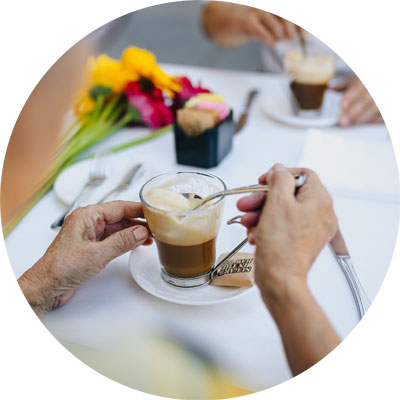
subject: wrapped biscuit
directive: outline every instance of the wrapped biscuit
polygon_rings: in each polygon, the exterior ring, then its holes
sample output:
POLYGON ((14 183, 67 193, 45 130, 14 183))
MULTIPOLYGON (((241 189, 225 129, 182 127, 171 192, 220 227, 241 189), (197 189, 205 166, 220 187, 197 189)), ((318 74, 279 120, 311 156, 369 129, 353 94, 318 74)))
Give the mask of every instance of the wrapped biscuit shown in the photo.
POLYGON ((177 111, 177 121, 182 128, 185 134, 189 136, 198 136, 202 134, 205 130, 212 128, 218 124, 220 120, 219 117, 219 113, 217 110, 209 109, 184 108, 177 111))
MULTIPOLYGON (((254 254, 250 253, 237 253, 230 259, 220 266, 214 275, 211 285, 237 287, 251 287, 254 283, 254 254)), ((227 253, 226 254, 222 254, 218 257, 217 264, 227 253)))
POLYGON ((194 166, 202 168, 211 168, 216 167, 231 150, 235 128, 232 111, 225 101, 222 96, 212 93, 201 93, 187 100, 183 108, 177 111, 177 116, 174 123, 174 133, 176 156, 178 164, 194 166))

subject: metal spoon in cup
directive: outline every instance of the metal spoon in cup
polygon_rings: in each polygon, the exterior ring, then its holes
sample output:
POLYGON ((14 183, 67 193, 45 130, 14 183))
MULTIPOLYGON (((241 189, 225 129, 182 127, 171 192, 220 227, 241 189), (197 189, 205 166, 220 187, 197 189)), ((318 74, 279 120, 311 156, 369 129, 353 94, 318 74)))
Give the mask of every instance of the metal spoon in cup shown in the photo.
POLYGON ((305 57, 307 56, 307 49, 306 40, 303 34, 301 32, 299 35, 299 39, 302 52, 304 58, 305 57))
MULTIPOLYGON (((269 188, 268 185, 255 184, 257 185, 253 185, 231 189, 215 193, 208 196, 204 198, 196 194, 192 193, 181 193, 184 197, 190 200, 193 199, 202 199, 192 210, 196 210, 208 203, 210 201, 216 198, 223 197, 229 195, 245 193, 256 192, 267 192, 269 188)), ((299 174, 294 176, 296 189, 303 186, 306 180, 306 174, 299 174)))

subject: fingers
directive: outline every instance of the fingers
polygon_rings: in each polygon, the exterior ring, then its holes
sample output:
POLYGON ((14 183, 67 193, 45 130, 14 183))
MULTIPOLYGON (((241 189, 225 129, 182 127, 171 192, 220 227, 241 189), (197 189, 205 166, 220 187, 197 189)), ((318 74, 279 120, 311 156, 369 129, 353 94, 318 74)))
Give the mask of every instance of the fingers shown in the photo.
POLYGON ((245 212, 241 219, 240 223, 247 228, 249 228, 257 224, 259 219, 260 213, 265 201, 266 197, 264 193, 253 193, 252 195, 246 196, 242 198, 237 202, 237 206, 239 210, 245 212))
POLYGON ((285 32, 283 24, 281 22, 280 18, 272 14, 268 13, 262 13, 261 16, 260 20, 265 29, 269 31, 269 32, 272 36, 274 40, 274 44, 277 41, 286 39, 285 38, 285 32))
POLYGON ((379 112, 374 103, 369 101, 366 99, 360 99, 358 103, 356 103, 350 108, 345 111, 340 118, 339 123, 343 126, 354 125, 366 123, 371 122, 376 116, 379 112))
POLYGON ((355 100, 359 95, 360 89, 364 87, 363 86, 360 80, 355 76, 353 76, 347 81, 347 85, 345 94, 343 95, 342 104, 345 107, 355 101, 355 100))
POLYGON ((306 175, 306 180, 303 186, 298 189, 296 195, 296 200, 301 203, 314 199, 320 191, 325 189, 320 180, 317 174, 313 171, 309 169, 303 168, 292 168, 290 170, 292 174, 301 174, 301 173, 306 175))
POLYGON ((263 193, 254 193, 252 194, 244 197, 240 199, 237 203, 237 207, 239 210, 244 212, 251 211, 258 209, 262 207, 265 201, 265 194, 263 193))
MULTIPOLYGON (((270 179, 272 175, 274 168, 279 164, 275 164, 269 171, 263 174, 258 178, 258 182, 261 184, 268 184, 270 183, 270 179)), ((288 168, 289 171, 294 175, 300 174, 301 173, 305 173, 306 169, 304 168, 288 168)))
POLYGON ((285 167, 281 164, 276 164, 269 173, 268 178, 269 183, 268 198, 268 202, 277 203, 287 202, 294 199, 295 189, 295 182, 293 174, 285 167))
MULTIPOLYGON (((301 202, 313 197, 323 186, 317 174, 313 171, 309 169, 305 168, 288 168, 288 170, 292 175, 305 174, 306 176, 306 180, 305 184, 301 187, 297 189, 296 200, 301 202)), ((275 166, 266 173, 262 174, 259 178, 259 183, 264 184, 270 184, 274 172, 275 166)), ((251 210, 244 209, 240 211, 249 211, 251 210)), ((268 196, 270 197, 270 193, 268 196)))
POLYGON ((343 97, 342 104, 342 114, 339 121, 340 125, 345 126, 366 123, 373 122, 380 114, 378 109, 375 103, 365 87, 358 81, 350 86, 343 97))
POLYGON ((257 16, 252 16, 248 23, 248 27, 247 29, 250 36, 263 42, 264 42, 270 46, 274 46, 275 44, 275 39, 273 35, 265 27, 260 21, 257 16))
POLYGON ((145 227, 149 230, 149 228, 147 222, 139 220, 133 219, 124 218, 122 220, 112 224, 107 224, 104 229, 103 236, 102 234, 101 240, 103 240, 109 236, 121 230, 123 230, 137 225, 141 225, 145 227))
POLYGON ((349 108, 358 101, 362 96, 361 89, 358 85, 354 85, 354 84, 349 86, 349 87, 343 96, 342 103, 343 108, 349 108))
POLYGON ((251 37, 262 41, 270 46, 274 46, 277 41, 292 39, 294 39, 300 34, 306 35, 305 31, 289 21, 270 13, 258 10, 250 15, 247 20, 246 27, 247 34, 251 37))
POLYGON ((144 226, 140 225, 135 225, 135 226, 119 231, 111 235, 102 241, 96 243, 101 249, 102 254, 109 262, 113 259, 146 243, 149 244, 149 231, 144 226))
POLYGON ((350 121, 348 122, 353 122, 357 121, 367 107, 370 100, 369 96, 366 96, 361 93, 358 93, 358 96, 350 103, 343 103, 343 110, 344 116, 350 121))
POLYGON ((248 242, 253 245, 255 244, 256 231, 256 227, 250 227, 252 228, 248 229, 247 234, 248 238, 248 242))
POLYGON ((376 118, 380 116, 380 113, 377 107, 372 98, 368 96, 358 98, 354 103, 345 108, 343 108, 343 112, 341 116, 339 121, 340 125, 345 126, 361 124, 373 122, 376 118))
POLYGON ((309 34, 308 31, 303 28, 299 26, 294 24, 295 28, 296 28, 298 33, 300 34, 305 38, 307 38, 309 34))
POLYGON ((342 112, 339 122, 342 125, 350 125, 360 112, 365 105, 368 99, 363 96, 362 89, 357 83, 351 83, 344 94, 341 102, 342 112))
POLYGON ((250 227, 256 226, 259 220, 261 212, 261 210, 259 211, 252 211, 248 212, 242 216, 240 223, 247 228, 252 228, 250 227))
POLYGON ((381 123, 383 122, 383 118, 381 114, 380 115, 380 111, 379 114, 374 117, 371 121, 371 123, 381 123))
MULTIPOLYGON (((312 171, 306 168, 286 168, 279 164, 275 164, 269 171, 263 174, 258 179, 258 183, 263 184, 272 185, 273 177, 275 173, 283 168, 284 170, 292 175, 291 183, 282 190, 274 190, 275 195, 279 198, 281 196, 288 198, 293 197, 295 192, 295 182, 293 178, 294 175, 305 174, 307 177, 306 182, 302 187, 297 190, 296 199, 301 201, 311 196, 315 186, 321 184, 321 183, 317 175, 312 171)), ((251 195, 246 198, 241 199, 242 202, 238 205, 239 210, 244 212, 251 211, 257 208, 258 204, 256 200, 251 198, 251 195)), ((271 198, 271 190, 268 193, 268 198, 271 198)), ((285 178, 289 179, 288 174, 285 178)))
POLYGON ((114 201, 105 203, 98 205, 86 207, 87 212, 95 211, 99 213, 103 217, 105 224, 112 224, 120 221, 125 218, 144 218, 144 216, 141 203, 136 202, 122 201, 114 201))
MULTIPOLYGON (((308 202, 313 203, 325 198, 331 199, 325 188, 322 184, 317 174, 311 170, 304 168, 286 168, 280 164, 276 164, 266 173, 260 176, 259 183, 270 185, 267 203, 278 204, 280 208, 284 202, 296 201, 300 203, 308 202), (304 185, 296 190, 294 176, 300 174, 306 174, 306 181, 304 185)), ((236 203, 239 210, 245 212, 241 219, 241 224, 247 228, 249 232, 255 232, 251 229, 256 227, 259 221, 266 198, 265 194, 257 193, 242 198, 236 203)))
POLYGON ((297 35, 298 31, 298 27, 294 24, 291 22, 287 20, 282 18, 282 23, 284 27, 286 35, 284 36, 289 39, 295 39, 295 38, 297 35))

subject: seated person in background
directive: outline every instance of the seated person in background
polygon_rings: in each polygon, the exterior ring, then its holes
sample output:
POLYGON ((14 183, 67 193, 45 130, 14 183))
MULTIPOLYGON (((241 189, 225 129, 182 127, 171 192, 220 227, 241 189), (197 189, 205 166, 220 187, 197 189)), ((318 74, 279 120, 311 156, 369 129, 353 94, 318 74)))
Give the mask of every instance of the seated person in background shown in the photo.
POLYGON ((299 46, 299 35, 306 35, 307 47, 311 53, 332 54, 337 58, 336 71, 336 79, 341 82, 331 88, 345 92, 342 101, 342 113, 339 121, 342 126, 354 125, 358 124, 383 122, 381 115, 375 103, 365 87, 352 71, 333 51, 314 36, 306 32, 294 24, 282 18, 259 9, 243 5, 216 1, 211 1, 204 6, 202 16, 203 30, 209 38, 219 45, 229 47, 238 46, 250 40, 257 40, 262 42, 262 61, 266 72, 278 73, 282 71, 281 67, 283 59, 287 51, 299 46))
MULTIPOLYGON (((327 318, 308 289, 306 280, 308 272, 319 253, 337 231, 337 221, 333 210, 331 198, 314 173, 310 170, 296 169, 289 170, 277 163, 268 173, 261 176, 259 181, 271 185, 267 200, 264 194, 253 194, 239 200, 238 208, 246 213, 242 218, 242 224, 248 228, 249 243, 255 244, 256 281, 265 302, 279 329, 289 364, 294 375, 299 374, 320 360, 339 344, 340 340, 327 318), (308 182, 295 193, 294 173, 305 172, 308 182)), ((71 299, 78 287, 101 271, 113 259, 142 245, 150 245, 153 241, 147 225, 135 218, 143 218, 141 203, 116 201, 108 203, 77 209, 67 217, 59 233, 42 258, 19 278, 18 282, 29 303, 38 316, 42 316, 51 309, 65 304, 71 299)))

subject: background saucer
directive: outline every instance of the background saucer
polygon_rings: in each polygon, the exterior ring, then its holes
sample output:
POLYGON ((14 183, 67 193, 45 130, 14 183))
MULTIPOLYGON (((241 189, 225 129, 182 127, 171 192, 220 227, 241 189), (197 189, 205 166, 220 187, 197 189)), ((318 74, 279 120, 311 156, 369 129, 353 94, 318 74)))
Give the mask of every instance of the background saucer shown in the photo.
POLYGON ((341 110, 340 103, 342 96, 340 93, 331 90, 327 90, 325 94, 321 112, 318 116, 312 117, 306 117, 298 116, 294 114, 289 100, 283 91, 274 92, 270 95, 265 95, 262 100, 262 106, 263 110, 267 116, 279 122, 296 127, 309 128, 322 128, 336 125, 338 122, 341 110))
POLYGON ((175 303, 189 305, 208 305, 222 303, 237 298, 254 289, 254 286, 250 288, 232 288, 209 285, 196 288, 181 288, 175 287, 167 283, 161 278, 160 269, 161 267, 158 258, 157 250, 155 244, 147 247, 143 246, 131 252, 129 263, 131 274, 140 287, 150 294, 163 300, 175 303))

